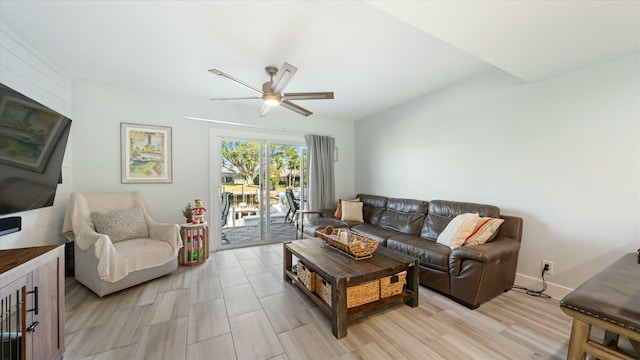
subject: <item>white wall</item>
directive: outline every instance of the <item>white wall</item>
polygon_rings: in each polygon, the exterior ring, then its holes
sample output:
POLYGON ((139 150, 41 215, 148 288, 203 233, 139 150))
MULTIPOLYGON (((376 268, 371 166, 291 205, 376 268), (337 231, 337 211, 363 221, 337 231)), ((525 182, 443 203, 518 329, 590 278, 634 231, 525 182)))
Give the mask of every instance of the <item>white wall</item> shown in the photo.
MULTIPOLYGON (((0 21, 0 81, 7 86, 64 115, 71 118, 71 79, 63 72, 28 44, 9 28, 0 21)), ((64 243, 64 239, 61 235, 65 207, 72 188, 71 138, 68 142, 62 166, 62 184, 58 185, 55 201, 52 207, 27 211, 9 215, 22 217, 22 231, 0 237, 0 249, 56 244, 64 243)), ((75 121, 70 128, 73 135, 75 121)))
MULTIPOLYGON (((74 191, 82 192, 93 191, 124 191, 137 190, 142 192, 151 215, 158 221, 179 223, 184 221, 181 212, 185 204, 198 197, 206 200, 204 206, 211 209, 206 214, 207 219, 213 212, 214 207, 206 203, 210 196, 211 177, 209 152, 211 128, 227 131, 231 129, 235 131, 247 129, 190 120, 185 120, 185 116, 249 124, 288 130, 275 132, 298 137, 304 143, 303 133, 313 133, 334 136, 340 151, 340 159, 336 164, 336 196, 350 196, 354 191, 353 158, 353 123, 326 118, 316 115, 306 118, 285 109, 275 109, 265 118, 258 118, 260 104, 250 107, 160 93, 123 88, 114 85, 75 79, 73 88, 74 114, 74 191), (121 184, 120 122, 168 126, 172 127, 173 157, 173 184, 121 184)), ((264 130, 249 129, 253 132, 264 130)))
POLYGON ((356 192, 428 200, 443 199, 485 203, 499 206, 503 213, 524 217, 524 230, 518 266, 519 281, 539 277, 541 259, 554 261, 554 276, 548 276, 557 297, 578 285, 625 253, 633 252, 639 247, 640 149, 640 59, 636 55, 532 84, 524 84, 500 70, 486 72, 454 86, 443 89, 356 123, 356 192))

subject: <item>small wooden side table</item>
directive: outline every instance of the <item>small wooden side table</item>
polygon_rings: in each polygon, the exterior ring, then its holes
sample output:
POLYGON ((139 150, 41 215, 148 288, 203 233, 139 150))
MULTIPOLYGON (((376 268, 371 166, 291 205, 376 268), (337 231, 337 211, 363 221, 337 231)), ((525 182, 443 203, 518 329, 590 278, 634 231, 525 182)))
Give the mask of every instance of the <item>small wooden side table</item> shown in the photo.
POLYGON ((204 263, 209 256, 209 229, 207 223, 205 222, 201 224, 181 224, 180 234, 183 241, 183 246, 179 252, 179 260, 182 265, 195 265, 204 263))

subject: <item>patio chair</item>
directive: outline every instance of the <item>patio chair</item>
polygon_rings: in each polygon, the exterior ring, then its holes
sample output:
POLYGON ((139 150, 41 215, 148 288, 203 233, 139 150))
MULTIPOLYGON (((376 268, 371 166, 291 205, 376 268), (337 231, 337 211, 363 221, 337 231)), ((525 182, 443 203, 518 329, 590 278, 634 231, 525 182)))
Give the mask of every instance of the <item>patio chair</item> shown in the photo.
POLYGON ((230 207, 230 196, 233 194, 230 192, 223 192, 222 196, 221 217, 221 227, 223 227, 226 225, 230 207))
MULTIPOLYGON (((222 196, 221 217, 221 228, 223 228, 227 223, 228 216, 230 207, 230 196, 233 194, 230 192, 223 192, 222 196)), ((227 235, 223 232, 221 232, 222 242, 224 244, 228 243, 227 235)))
POLYGON ((295 200, 293 192, 291 189, 287 189, 285 193, 289 207, 287 214, 285 217, 285 223, 288 219, 291 224, 292 224, 295 219, 296 213, 299 209, 299 203, 295 200))

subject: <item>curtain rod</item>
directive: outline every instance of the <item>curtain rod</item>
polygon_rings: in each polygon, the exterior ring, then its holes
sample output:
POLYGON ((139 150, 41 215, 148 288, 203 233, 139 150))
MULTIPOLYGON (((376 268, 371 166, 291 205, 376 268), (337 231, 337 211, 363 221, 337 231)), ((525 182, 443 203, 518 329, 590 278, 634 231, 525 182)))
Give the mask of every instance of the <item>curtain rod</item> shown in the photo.
POLYGON ((286 128, 277 128, 259 125, 245 124, 241 123, 210 119, 194 117, 186 116, 185 119, 190 120, 202 121, 214 123, 219 124, 235 126, 252 128, 268 130, 284 132, 300 135, 309 135, 307 134, 316 135, 323 135, 321 134, 313 134, 313 133, 290 130, 286 128))

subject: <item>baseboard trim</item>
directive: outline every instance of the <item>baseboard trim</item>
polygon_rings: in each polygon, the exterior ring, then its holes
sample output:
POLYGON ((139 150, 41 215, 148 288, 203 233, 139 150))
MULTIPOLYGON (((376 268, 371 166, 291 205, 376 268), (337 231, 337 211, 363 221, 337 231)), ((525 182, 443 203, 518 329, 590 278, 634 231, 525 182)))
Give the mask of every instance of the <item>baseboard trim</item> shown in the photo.
MULTIPOLYGON (((515 284, 526 287, 533 290, 542 290, 542 281, 540 278, 536 278, 526 275, 520 273, 516 273, 515 284)), ((570 288, 547 281, 547 289, 544 293, 550 296, 554 299, 559 300, 574 290, 570 288)))

